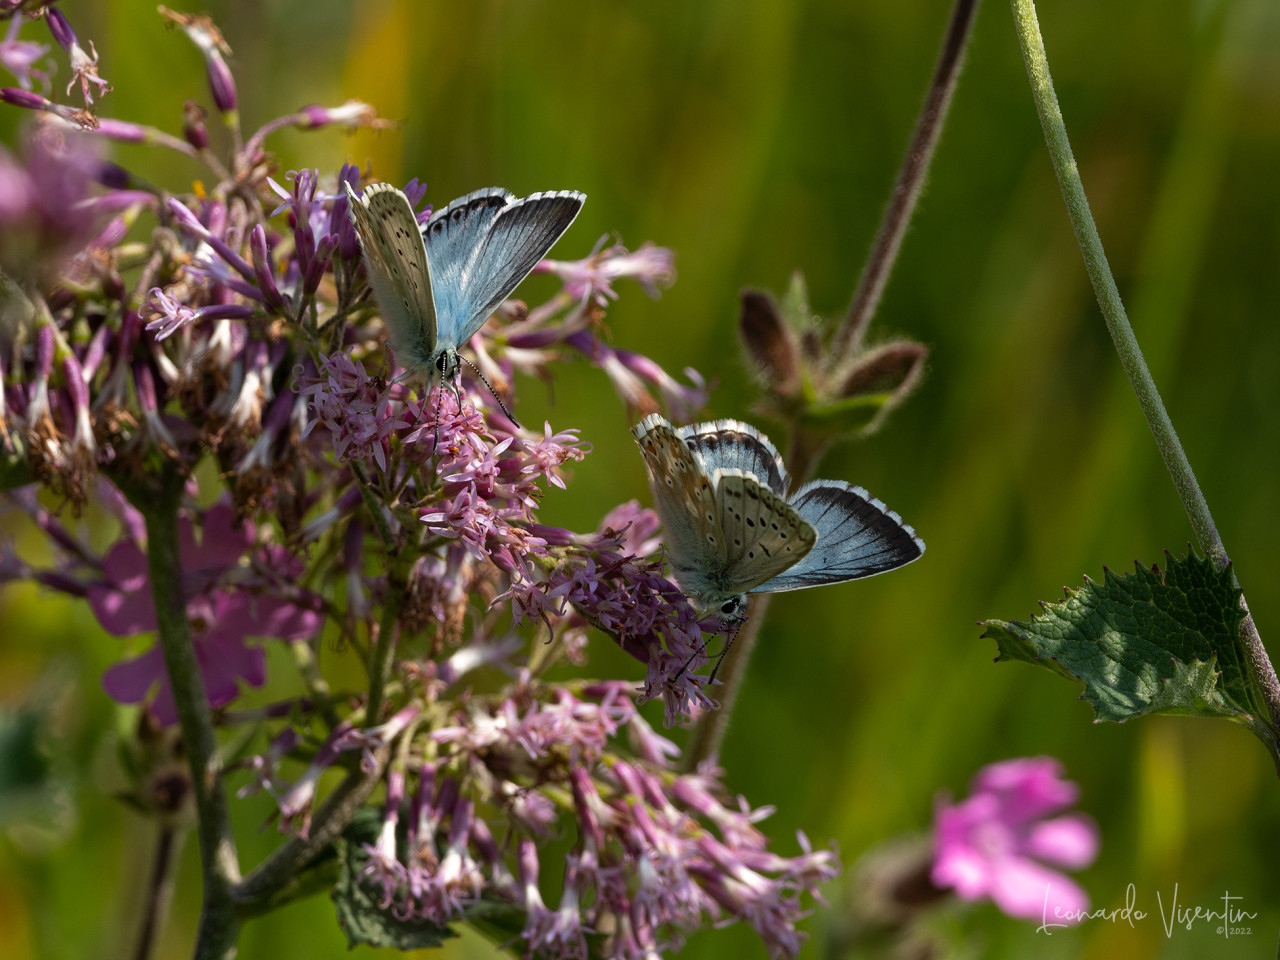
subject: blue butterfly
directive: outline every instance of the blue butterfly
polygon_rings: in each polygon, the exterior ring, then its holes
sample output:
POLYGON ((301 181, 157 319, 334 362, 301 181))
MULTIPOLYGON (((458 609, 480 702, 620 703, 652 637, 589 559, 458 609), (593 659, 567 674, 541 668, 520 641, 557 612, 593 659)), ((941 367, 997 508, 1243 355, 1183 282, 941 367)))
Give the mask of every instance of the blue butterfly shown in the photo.
POLYGON ((502 188, 479 189, 449 203, 420 226, 405 192, 387 183, 368 185, 359 197, 347 183, 350 216, 360 239, 367 277, 388 329, 397 359, 411 373, 453 382, 460 367, 459 351, 572 224, 587 197, 578 191, 541 192, 519 200, 502 188))
POLYGON ((663 524, 665 546, 676 582, 703 612, 716 612, 726 623, 744 620, 747 593, 784 591, 866 577, 905 565, 921 556, 926 546, 909 525, 865 490, 841 481, 816 480, 788 495, 789 479, 781 457, 768 438, 749 425, 735 420, 720 420, 676 428, 656 413, 632 428, 648 470, 656 510, 663 524))

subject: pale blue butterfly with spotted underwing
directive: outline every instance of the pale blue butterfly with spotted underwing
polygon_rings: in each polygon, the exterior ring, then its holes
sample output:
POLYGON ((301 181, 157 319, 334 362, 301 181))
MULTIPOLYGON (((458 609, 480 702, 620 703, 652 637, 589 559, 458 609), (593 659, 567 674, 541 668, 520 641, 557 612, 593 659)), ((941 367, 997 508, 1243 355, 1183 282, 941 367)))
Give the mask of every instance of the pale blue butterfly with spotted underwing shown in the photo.
POLYGON ((454 382, 460 367, 459 351, 572 224, 586 199, 585 194, 570 190, 535 193, 521 200, 502 188, 483 188, 455 200, 420 225, 405 192, 387 183, 367 185, 359 197, 347 183, 350 215, 361 244, 367 278, 386 324, 397 359, 408 373, 454 382))
POLYGON ((903 566, 921 556, 926 546, 909 525, 865 490, 841 481, 816 480, 788 494, 789 479, 781 457, 769 439, 748 424, 727 419, 676 428, 656 413, 632 428, 647 467, 655 508, 663 525, 663 541, 674 576, 682 591, 704 612, 717 614, 726 624, 745 620, 746 594, 793 590, 866 577, 903 566))

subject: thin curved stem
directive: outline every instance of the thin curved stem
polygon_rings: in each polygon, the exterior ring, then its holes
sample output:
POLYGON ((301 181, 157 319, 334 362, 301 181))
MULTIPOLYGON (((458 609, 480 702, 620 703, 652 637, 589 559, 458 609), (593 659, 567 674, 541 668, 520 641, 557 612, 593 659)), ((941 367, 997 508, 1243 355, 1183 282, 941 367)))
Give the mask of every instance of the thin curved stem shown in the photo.
MULTIPOLYGON (((959 76, 979 0, 956 0, 936 66, 911 140, 871 250, 857 286, 850 311, 832 339, 828 366, 835 367, 857 348, 876 310, 918 200, 959 76)), ((768 593, 755 597, 748 622, 741 629, 725 665, 720 709, 702 714, 694 729, 683 759, 685 770, 695 769, 702 761, 718 753, 770 601, 768 593)), ((796 485, 804 483, 815 468, 826 443, 808 436, 798 422, 793 422, 787 464, 796 485)))
POLYGON ((181 828, 166 818, 160 824, 152 859, 152 868, 144 898, 142 920, 133 953, 134 960, 151 960, 172 896, 174 884, 174 868, 181 845, 181 828))
POLYGON ((1220 568, 1226 564, 1227 556, 1207 504, 1148 369, 1126 313, 1090 210, 1053 86, 1033 0, 1012 0, 1015 22, 1034 98, 1056 175, 1095 294, 1123 368, 1130 381, 1192 525, 1198 545, 1220 568))
MULTIPOLYGON (((1098 302, 1116 350, 1192 526, 1198 548, 1221 569, 1231 562, 1193 471, 1166 410, 1130 324, 1093 219, 1053 85, 1033 0, 1011 0, 1016 28, 1033 95, 1055 171, 1067 209, 1098 302)), ((1255 678, 1269 707, 1271 731, 1280 730, 1280 684, 1242 595, 1241 605, 1246 614, 1239 632, 1255 678)), ((1269 745, 1280 772, 1280 751, 1273 738, 1269 745)))
POLYGON ((877 309, 920 195, 960 74, 979 0, 956 0, 934 73, 909 146, 844 322, 832 340, 832 357, 838 361, 858 346, 877 309))

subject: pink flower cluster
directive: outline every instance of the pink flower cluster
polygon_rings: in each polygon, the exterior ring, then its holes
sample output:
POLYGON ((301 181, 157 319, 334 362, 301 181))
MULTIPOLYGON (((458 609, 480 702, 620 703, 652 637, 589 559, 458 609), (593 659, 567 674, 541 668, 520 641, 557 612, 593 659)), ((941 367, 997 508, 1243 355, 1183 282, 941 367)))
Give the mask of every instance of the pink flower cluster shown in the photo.
MULTIPOLYGON (((470 920, 484 898, 524 912, 527 952, 582 957, 591 938, 613 958, 647 957, 677 946, 703 922, 748 921, 777 957, 797 952, 802 902, 839 869, 834 853, 808 848, 790 858, 771 853, 755 824, 768 812, 727 800, 716 769, 677 775, 675 745, 650 729, 634 701, 662 696, 668 724, 713 705, 696 670, 720 624, 702 622, 661 568, 654 513, 629 502, 610 512, 598 530, 580 533, 538 522, 543 496, 589 476, 609 478, 576 428, 524 429, 511 420, 470 369, 443 389, 400 378, 367 284, 346 195, 368 177, 349 164, 329 176, 306 168, 273 180, 269 140, 278 130, 384 126, 366 103, 305 107, 247 132, 226 42, 209 17, 160 10, 201 52, 214 117, 230 135, 211 139, 205 110, 190 101, 176 133, 98 114, 108 93, 92 43, 81 42, 55 5, 0 3, 11 22, 0 55, 21 86, 0 89, 0 102, 34 113, 36 123, 19 158, 0 152, 0 271, 14 280, 0 343, 0 470, 21 482, 0 496, 53 545, 52 563, 29 564, 7 542, 0 551, 0 583, 24 578, 86 601, 108 634, 160 637, 112 664, 102 679, 109 696, 142 709, 162 725, 192 726, 196 668, 218 729, 262 725, 262 745, 230 775, 274 797, 289 844, 353 829, 354 808, 323 804, 328 773, 342 767, 366 792, 382 786, 379 833, 355 849, 361 886, 380 908, 406 921, 440 924, 470 920), (112 141, 151 145, 206 168, 198 194, 150 185, 104 157, 112 141), (70 107, 34 90, 45 48, 18 38, 38 7, 69 63, 84 106, 70 107), (602 634, 646 666, 646 677, 548 681, 548 669, 567 659, 583 674, 590 635, 602 634), (266 647, 272 640, 292 643, 301 695, 257 709, 233 709, 246 689, 268 684, 266 647), (100 503, 121 523, 117 542, 99 554, 35 494, 41 485, 72 512, 100 503), (357 650, 370 675, 335 695, 314 660, 334 641, 357 650), (572 837, 572 853, 557 865, 541 846, 549 836, 572 837), (564 881, 557 910, 545 907, 538 874, 564 881), (165 555, 147 541, 177 531, 165 555)), ((516 412, 517 373, 549 378, 571 356, 600 368, 628 411, 694 415, 708 394, 695 370, 678 380, 652 360, 605 341, 603 314, 629 279, 653 295, 675 278, 671 252, 646 244, 633 253, 618 245, 540 267, 563 283, 545 304, 505 303, 463 350, 516 412)), ((420 208, 427 188, 413 180, 404 192, 420 208)))

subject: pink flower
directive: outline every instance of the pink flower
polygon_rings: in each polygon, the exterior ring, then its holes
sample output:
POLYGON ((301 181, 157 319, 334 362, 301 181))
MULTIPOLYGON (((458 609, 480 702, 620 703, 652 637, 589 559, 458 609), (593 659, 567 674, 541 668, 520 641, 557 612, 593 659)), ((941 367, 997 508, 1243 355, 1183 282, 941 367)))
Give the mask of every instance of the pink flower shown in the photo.
POLYGON ((612 286, 614 279, 630 277, 638 280, 650 297, 659 297, 660 288, 671 286, 675 279, 674 254, 668 249, 646 243, 633 253, 619 243, 603 249, 603 237, 589 256, 579 261, 560 261, 547 259, 540 262, 534 272, 552 272, 564 282, 566 293, 575 300, 590 300, 602 306, 618 297, 612 286))
POLYGON ((1047 820, 1048 815, 1063 811, 1078 800, 1079 787, 1062 778, 1062 764, 1052 757, 1016 758, 984 767, 973 779, 973 796, 955 805, 941 798, 936 810, 932 880, 938 887, 953 888, 962 900, 977 900, 989 896, 1000 910, 1010 916, 1047 922, 1070 922, 1089 909, 1088 895, 1077 883, 1045 863, 1068 869, 1080 869, 1089 865, 1097 855, 1099 839, 1096 823, 1086 815, 1071 812, 1047 820))
MULTIPOLYGON (((231 505, 219 502, 204 513, 201 524, 202 536, 198 544, 190 516, 181 517, 181 554, 187 614, 209 704, 218 708, 238 696, 240 680, 259 687, 266 681, 265 656, 260 647, 246 645, 247 636, 264 636, 290 640, 312 636, 322 624, 322 615, 293 599, 271 595, 271 581, 254 573, 253 564, 243 568, 240 561, 255 545, 254 529, 249 523, 236 530, 231 505)), ((89 602, 103 627, 116 636, 130 636, 158 629, 145 554, 134 540, 126 538, 116 543, 102 560, 106 579, 87 588, 89 602)), ((158 686, 151 708, 161 725, 175 723, 176 712, 161 650, 158 644, 139 656, 113 665, 103 674, 103 685, 109 695, 123 703, 140 703, 158 686)), ((260 550, 258 561, 283 584, 301 573, 301 565, 278 547, 260 550)))

